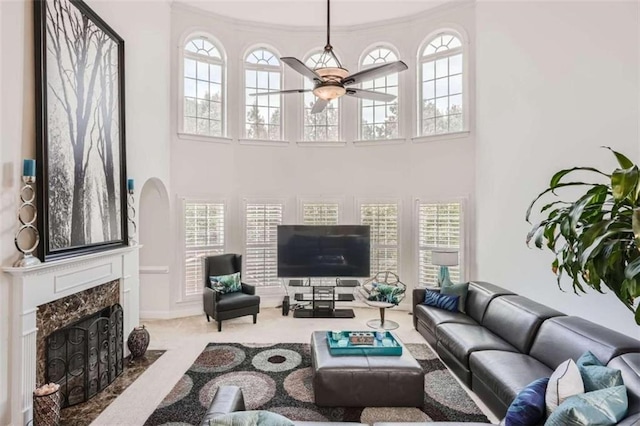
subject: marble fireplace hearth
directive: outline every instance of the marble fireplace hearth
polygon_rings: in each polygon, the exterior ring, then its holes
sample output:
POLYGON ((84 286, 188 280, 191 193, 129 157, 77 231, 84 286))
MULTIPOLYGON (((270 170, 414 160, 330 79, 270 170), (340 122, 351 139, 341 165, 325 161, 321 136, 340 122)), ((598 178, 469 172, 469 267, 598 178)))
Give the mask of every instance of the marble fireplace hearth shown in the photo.
POLYGON ((32 419, 33 389, 44 380, 44 341, 39 341, 51 332, 50 328, 61 326, 62 322, 71 323, 84 315, 83 309, 94 312, 97 305, 119 303, 123 309, 123 339, 139 322, 139 246, 128 246, 106 251, 24 267, 4 267, 4 272, 8 275, 11 294, 11 304, 10 325, 11 329, 10 348, 11 388, 9 425, 27 425, 32 419))

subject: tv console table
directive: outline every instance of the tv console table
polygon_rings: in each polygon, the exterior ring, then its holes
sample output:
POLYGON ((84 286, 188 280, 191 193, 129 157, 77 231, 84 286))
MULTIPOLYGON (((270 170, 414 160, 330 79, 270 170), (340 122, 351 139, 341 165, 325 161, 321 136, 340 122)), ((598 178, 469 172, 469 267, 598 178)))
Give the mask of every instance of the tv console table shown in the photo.
POLYGON ((344 280, 336 279, 335 285, 319 284, 313 285, 310 278, 307 282, 301 279, 289 280, 289 287, 309 287, 313 290, 309 293, 298 292, 293 295, 296 302, 307 302, 311 304, 311 309, 296 309, 293 314, 294 318, 354 318, 355 316, 353 309, 336 308, 336 302, 351 302, 355 300, 354 294, 336 294, 336 287, 349 287, 354 288, 360 285, 359 281, 354 279, 344 280))

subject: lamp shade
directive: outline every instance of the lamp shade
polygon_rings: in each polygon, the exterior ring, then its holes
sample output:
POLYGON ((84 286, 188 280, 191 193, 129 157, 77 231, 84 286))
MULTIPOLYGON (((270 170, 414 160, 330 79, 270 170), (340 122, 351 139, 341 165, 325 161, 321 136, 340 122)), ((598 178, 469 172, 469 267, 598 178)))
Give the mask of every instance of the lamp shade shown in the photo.
POLYGON ((458 265, 458 250, 436 251, 434 250, 432 253, 432 264, 440 266, 454 266, 458 265))

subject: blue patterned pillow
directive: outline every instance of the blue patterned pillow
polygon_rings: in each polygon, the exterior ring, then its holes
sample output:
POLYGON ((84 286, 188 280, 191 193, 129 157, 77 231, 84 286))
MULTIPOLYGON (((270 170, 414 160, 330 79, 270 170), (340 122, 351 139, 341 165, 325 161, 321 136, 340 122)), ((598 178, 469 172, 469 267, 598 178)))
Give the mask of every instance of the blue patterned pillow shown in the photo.
POLYGON ((546 388, 550 378, 542 378, 534 381, 521 390, 509 407, 505 416, 504 422, 505 426, 534 426, 543 422, 546 414, 545 398, 546 388))
POLYGON ((294 423, 290 420, 278 414, 267 411, 241 411, 231 413, 217 417, 209 421, 209 426, 294 426, 294 423))
POLYGON ((549 417, 545 423, 545 426, 585 426, 598 425, 603 426, 614 425, 624 418, 628 409, 628 400, 626 386, 617 386, 600 390, 585 393, 572 396, 563 401, 549 417))
POLYGON ((458 306, 460 297, 452 295, 444 295, 434 291, 426 290, 425 297, 423 304, 446 310, 452 312, 458 312, 458 306))
POLYGON ((242 290, 240 277, 240 273, 238 272, 233 274, 217 276, 210 276, 209 278, 212 289, 222 294, 232 293, 235 292, 239 292, 242 290))
POLYGON ((585 392, 589 392, 622 385, 624 384, 620 370, 604 366, 604 365, 594 354, 588 351, 580 357, 576 363, 580 372, 584 384, 585 392))

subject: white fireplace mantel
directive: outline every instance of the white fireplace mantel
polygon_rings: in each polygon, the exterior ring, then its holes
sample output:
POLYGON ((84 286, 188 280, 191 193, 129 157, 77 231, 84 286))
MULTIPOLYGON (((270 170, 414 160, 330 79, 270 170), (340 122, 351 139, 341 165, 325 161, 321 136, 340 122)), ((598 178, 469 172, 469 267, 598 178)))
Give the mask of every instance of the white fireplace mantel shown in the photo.
POLYGON ((126 335, 139 321, 139 245, 130 246, 24 267, 3 267, 3 271, 9 276, 11 296, 11 319, 10 360, 11 372, 10 383, 11 425, 27 425, 32 418, 32 393, 36 386, 36 338, 37 334, 36 317, 38 306, 78 293, 114 280, 120 280, 120 303, 123 308, 123 329, 126 335))

